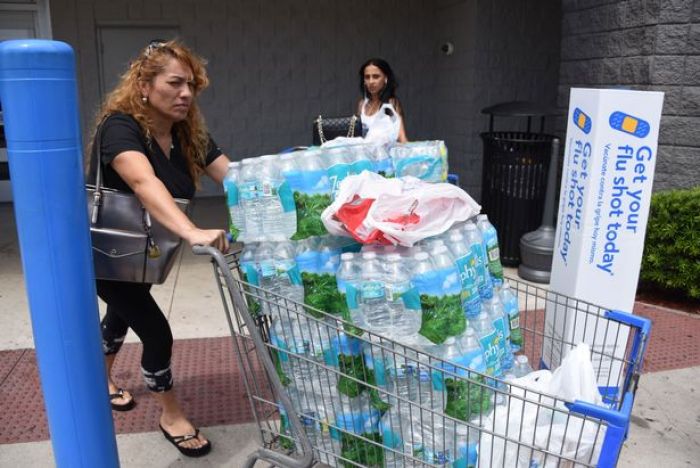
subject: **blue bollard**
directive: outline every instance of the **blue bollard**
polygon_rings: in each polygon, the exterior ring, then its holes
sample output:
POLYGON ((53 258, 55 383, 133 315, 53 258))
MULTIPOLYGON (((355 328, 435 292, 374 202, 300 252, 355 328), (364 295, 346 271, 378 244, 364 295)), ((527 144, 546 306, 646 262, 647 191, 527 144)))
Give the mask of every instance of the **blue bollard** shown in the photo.
POLYGON ((45 40, 14 40, 0 43, 0 91, 19 241, 39 369, 55 459, 57 467, 119 467, 119 462, 106 382, 104 359, 102 352, 85 191, 73 49, 65 43, 45 40))

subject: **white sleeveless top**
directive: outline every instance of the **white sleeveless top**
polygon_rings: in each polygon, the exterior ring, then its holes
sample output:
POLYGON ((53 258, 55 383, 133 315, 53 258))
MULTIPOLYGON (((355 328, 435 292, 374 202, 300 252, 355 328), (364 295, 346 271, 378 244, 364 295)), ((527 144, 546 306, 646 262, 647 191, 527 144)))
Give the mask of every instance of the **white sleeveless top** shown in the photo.
POLYGON ((391 103, 383 103, 377 112, 371 115, 367 115, 365 110, 369 98, 365 98, 361 106, 361 118, 363 130, 363 135, 366 140, 375 141, 379 143, 393 143, 398 141, 402 118, 391 103))

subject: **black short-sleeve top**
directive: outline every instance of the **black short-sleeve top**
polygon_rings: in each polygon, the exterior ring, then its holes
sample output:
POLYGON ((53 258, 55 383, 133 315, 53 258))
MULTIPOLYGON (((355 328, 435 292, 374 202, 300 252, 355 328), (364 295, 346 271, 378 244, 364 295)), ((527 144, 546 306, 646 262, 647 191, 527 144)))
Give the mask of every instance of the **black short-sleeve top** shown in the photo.
MULTIPOLYGON (((101 161, 103 165, 103 186, 129 192, 133 192, 112 167, 111 163, 116 156, 125 151, 136 151, 145 155, 153 167, 155 174, 163 183, 173 197, 190 199, 194 196, 196 187, 187 167, 187 163, 174 129, 172 135, 172 146, 169 159, 163 152, 158 144, 154 141, 150 143, 137 122, 132 116, 124 114, 114 114, 107 118, 103 124, 101 139, 101 161)), ((204 165, 209 165, 223 153, 209 135, 209 143, 204 165)), ((96 143, 93 147, 92 161, 95 161, 96 143)))

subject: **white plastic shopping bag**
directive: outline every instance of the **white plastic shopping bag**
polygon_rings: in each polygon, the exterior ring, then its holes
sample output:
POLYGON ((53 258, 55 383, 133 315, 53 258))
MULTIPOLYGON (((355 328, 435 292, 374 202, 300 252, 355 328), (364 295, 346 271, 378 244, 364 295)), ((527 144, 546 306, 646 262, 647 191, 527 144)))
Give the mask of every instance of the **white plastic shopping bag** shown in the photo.
POLYGON ((351 236, 363 243, 377 242, 410 246, 423 239, 443 233, 455 223, 465 221, 480 212, 481 207, 463 190, 456 186, 444 183, 427 183, 412 177, 386 179, 380 175, 365 171, 360 174, 347 177, 341 182, 335 201, 322 212, 321 220, 330 234, 341 236, 351 236))
POLYGON ((562 402, 541 394, 547 394, 570 401, 580 400, 599 405, 603 402, 598 390, 589 345, 582 343, 570 351, 560 367, 553 372, 547 370, 537 371, 515 380, 509 392, 508 404, 496 406, 483 422, 483 427, 489 431, 493 428, 495 436, 482 431, 479 447, 479 467, 499 466, 518 467, 559 467, 568 465, 560 463, 559 457, 547 456, 546 452, 552 453, 586 462, 597 460, 606 430, 599 424, 568 412, 562 402), (556 411, 546 407, 555 407, 556 411))

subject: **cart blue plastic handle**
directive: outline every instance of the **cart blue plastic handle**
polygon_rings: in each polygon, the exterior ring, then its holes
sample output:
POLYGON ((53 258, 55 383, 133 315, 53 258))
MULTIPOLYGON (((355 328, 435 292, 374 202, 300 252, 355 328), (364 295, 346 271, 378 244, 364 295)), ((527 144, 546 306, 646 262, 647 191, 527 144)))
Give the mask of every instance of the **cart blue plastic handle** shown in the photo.
POLYGON ((620 451, 626 437, 634 401, 634 394, 631 390, 625 394, 620 410, 613 410, 586 402, 577 400, 573 403, 565 403, 565 406, 572 412, 608 422, 597 466, 599 468, 612 468, 616 467, 620 451))

